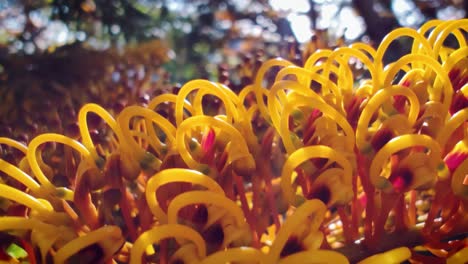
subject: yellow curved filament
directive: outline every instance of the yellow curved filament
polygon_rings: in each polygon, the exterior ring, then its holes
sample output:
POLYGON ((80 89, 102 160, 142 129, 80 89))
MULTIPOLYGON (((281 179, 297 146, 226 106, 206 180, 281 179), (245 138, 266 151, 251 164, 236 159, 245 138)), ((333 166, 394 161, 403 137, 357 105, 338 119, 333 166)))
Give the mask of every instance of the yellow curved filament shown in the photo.
POLYGON ((317 231, 322 222, 326 211, 326 207, 320 200, 314 199, 312 200, 307 200, 300 206, 296 210, 292 215, 288 217, 281 227, 273 243, 267 256, 267 263, 276 263, 280 256, 281 251, 289 238, 299 226, 304 224, 304 222, 308 219, 312 221, 308 227, 310 232, 317 231))
POLYGON ((320 59, 326 59, 332 52, 332 50, 328 49, 322 49, 318 50, 309 56, 306 61, 304 65, 304 68, 309 70, 315 65, 319 62, 320 59))
POLYGON ((292 63, 286 60, 278 58, 268 60, 261 65, 257 73, 254 81, 253 88, 256 98, 257 105, 262 116, 267 120, 268 118, 267 108, 264 102, 265 87, 263 86, 264 76, 267 71, 271 68, 277 66, 284 67, 293 65, 292 63))
POLYGON ((415 30, 410 28, 399 28, 394 30, 387 34, 381 42, 377 49, 375 57, 374 62, 381 67, 383 62, 383 57, 385 52, 393 41, 400 37, 405 36, 409 37, 414 39, 414 43, 420 46, 424 49, 429 56, 433 57, 433 51, 429 42, 426 38, 415 30))
POLYGON ((184 238, 189 240, 196 245, 197 252, 199 257, 203 259, 206 255, 206 246, 204 241, 200 234, 188 227, 183 225, 175 224, 166 224, 168 225, 156 226, 140 235, 133 245, 130 254, 130 264, 141 264, 141 258, 147 247, 164 239, 173 237, 178 238, 184 238))
POLYGON ((237 248, 229 248, 223 251, 219 251, 212 254, 208 256, 199 263, 202 264, 217 264, 224 263, 241 262, 258 263, 262 264, 263 263, 267 263, 265 259, 266 256, 259 250, 255 248, 247 247, 241 247, 237 248))
POLYGON ((399 248, 393 249, 383 253, 377 254, 373 256, 367 258, 357 263, 360 264, 392 264, 399 263, 403 262, 411 257, 411 251, 406 247, 401 247, 399 248))
POLYGON ((30 229, 30 230, 38 228, 42 228, 48 224, 43 223, 36 219, 32 218, 28 218, 13 216, 1 216, 0 219, 0 231, 5 232, 3 231, 16 230, 26 230, 30 229))
POLYGON ((433 44, 433 48, 434 54, 438 54, 444 42, 449 34, 454 34, 454 35, 459 43, 459 46, 462 47, 466 46, 466 39, 460 31, 456 30, 458 28, 465 30, 463 31, 468 31, 468 19, 458 19, 460 20, 446 21, 444 27, 437 27, 434 31, 429 37, 428 41, 433 44), (440 28, 440 33, 436 30, 440 28))
POLYGON ((32 171, 40 183, 47 188, 55 187, 44 174, 41 169, 37 161, 36 151, 39 146, 44 143, 49 142, 56 142, 64 144, 78 151, 88 162, 91 166, 96 165, 90 154, 89 150, 79 142, 75 140, 65 136, 59 134, 51 133, 45 133, 47 134, 42 134, 34 138, 29 144, 27 154, 27 158, 32 171))
POLYGON ((302 252, 293 254, 286 257, 280 260, 278 264, 293 264, 297 263, 308 264, 349 264, 348 259, 343 255, 337 252, 330 250, 308 250, 302 252))
POLYGON ((44 204, 39 200, 32 196, 7 185, 3 184, 0 183, 0 197, 2 197, 16 202, 37 211, 40 213, 44 213, 49 212, 54 210, 44 204))
POLYGON ((10 146, 19 150, 24 154, 28 153, 27 152, 27 146, 15 140, 8 138, 4 137, 0 137, 0 144, 4 144, 10 146))
POLYGON ((452 175, 451 184, 452 189, 455 195, 457 195, 464 199, 468 199, 468 185, 465 184, 464 181, 467 176, 468 168, 468 159, 465 159, 457 168, 453 173, 452 175))
POLYGON ((162 210, 157 201, 156 197, 157 189, 161 186, 168 183, 175 182, 187 182, 195 184, 200 185, 215 193, 218 193, 224 195, 224 190, 220 187, 218 183, 211 178, 202 173, 198 171, 186 169, 173 168, 161 171, 150 178, 147 184, 145 193, 147 202, 150 209, 154 216, 162 223, 167 223, 167 217, 166 213, 162 210))
POLYGON ((346 184, 351 184, 352 174, 352 166, 349 160, 346 159, 343 154, 329 147, 325 146, 307 146, 309 147, 304 147, 297 150, 290 155, 283 166, 280 185, 284 196, 287 201, 292 205, 297 205, 298 203, 296 196, 291 184, 293 171, 301 164, 306 161, 313 158, 327 158, 333 161, 338 163, 344 169, 343 177, 342 181, 346 184))
POLYGON ((219 128, 222 132, 227 134, 231 137, 230 139, 231 143, 228 151, 229 155, 228 160, 228 164, 242 158, 249 158, 253 163, 253 159, 246 144, 246 141, 237 129, 227 122, 217 118, 208 116, 194 116, 186 119, 180 124, 176 132, 176 142, 179 153, 186 164, 192 169, 199 169, 202 165, 195 160, 187 149, 185 141, 185 135, 194 127, 205 125, 214 128, 219 128))
POLYGON ((98 261, 101 262, 111 257, 120 247, 124 242, 120 228, 116 226, 105 226, 90 232, 69 242, 59 249, 54 256, 54 263, 66 263, 66 260, 76 254, 81 250, 93 245, 96 244, 102 249, 103 255, 98 261))
POLYGON ((416 95, 412 90, 398 85, 395 85, 390 88, 380 90, 373 96, 372 96, 367 104, 364 108, 359 118, 356 130, 356 144, 359 149, 365 148, 366 139, 369 123, 374 113, 378 108, 381 105, 388 100, 391 96, 400 95, 405 96, 409 100, 410 104, 410 108, 408 116, 409 125, 413 126, 417 119, 419 112, 420 107, 418 99, 416 95))
POLYGON ((0 160, 0 171, 6 172, 5 173, 23 184, 29 189, 33 192, 36 192, 40 187, 40 185, 29 175, 15 166, 1 159, 0 160))
MULTIPOLYGON (((430 90, 431 100, 438 101, 442 102, 446 109, 448 110, 452 100, 453 88, 450 80, 447 74, 442 67, 436 60, 429 56, 421 54, 409 54, 402 57, 396 62, 390 66, 386 74, 384 82, 384 87, 390 86, 393 79, 398 72, 402 66, 413 61, 421 62, 433 70, 437 73, 437 78, 441 78, 441 82, 436 82, 444 84, 444 90, 440 87, 434 85, 433 91, 430 90), (443 100, 441 101, 442 91, 443 93, 443 100)), ((426 74, 430 71, 426 71, 426 74)))
MULTIPOLYGON (((151 110, 155 110, 160 104, 170 102, 174 104, 176 103, 177 99, 178 96, 174 94, 162 94, 153 98, 148 104, 147 108, 151 110)), ((183 107, 185 109, 192 115, 194 114, 194 110, 190 102, 186 100, 184 100, 183 107)))
POLYGON ((286 81, 279 81, 274 84, 271 88, 269 93, 267 97, 267 104, 269 115, 274 126, 279 132, 280 124, 280 113, 283 106, 280 104, 281 103, 285 104, 287 100, 286 96, 282 99, 281 99, 280 103, 276 100, 277 93, 282 90, 287 90, 296 92, 318 100, 323 101, 321 97, 313 91, 309 89, 305 86, 293 81, 289 81, 285 80, 286 81))
MULTIPOLYGON (((221 99, 225 105, 227 119, 231 122, 238 119, 237 115, 237 111, 233 102, 232 98, 230 98, 230 94, 226 93, 226 91, 215 83, 205 80, 193 80, 186 83, 180 90, 177 96, 177 99, 175 109, 176 123, 178 127, 183 121, 183 113, 184 103, 188 95, 193 91, 200 89, 205 89, 215 96, 221 99)), ((202 114, 201 112, 197 114, 202 114)))
POLYGON ((449 264, 458 264, 466 262, 466 261, 468 258, 468 247, 465 247, 454 254, 448 258, 446 263, 449 264))
POLYGON ((376 56, 376 50, 370 45, 366 43, 360 42, 356 42, 348 46, 350 47, 350 48, 366 52, 370 57, 370 58, 374 59, 376 56))
POLYGON ((378 151, 374 157, 370 166, 369 172, 369 176, 371 181, 373 185, 380 189, 389 188, 391 185, 387 178, 380 176, 380 172, 385 165, 385 162, 389 159, 391 155, 401 150, 405 149, 409 147, 418 146, 424 146, 430 150, 429 157, 431 164, 434 168, 438 167, 441 160, 441 149, 439 145, 435 140, 430 137, 426 135, 420 135, 413 134, 409 135, 404 135, 396 137, 391 140, 386 144, 378 151))
POLYGON ((78 120, 80 132, 83 144, 89 151, 94 160, 98 160, 100 159, 90 135, 88 126, 87 121, 87 113, 91 112, 96 114, 106 122, 112 130, 116 133, 118 138, 122 140, 122 135, 120 134, 120 130, 115 120, 112 115, 99 105, 92 103, 88 103, 83 106, 80 110, 78 114, 78 120))
POLYGON ((168 210, 168 224, 176 224, 179 210, 187 206, 193 204, 209 204, 217 206, 226 210, 232 214, 235 218, 238 226, 242 226, 245 222, 244 219, 244 215, 242 209, 235 203, 222 194, 216 193, 209 191, 189 191, 178 195, 173 199, 169 205, 168 210))
MULTIPOLYGON (((465 108, 455 113, 444 125, 438 133, 437 135, 437 139, 436 139, 440 146, 443 148, 445 147, 448 140, 454 131, 460 126, 468 120, 468 108, 465 108)), ((444 150, 447 151, 449 150, 444 150)))
POLYGON ((304 96, 295 96, 294 99, 286 104, 281 115, 279 132, 283 140, 284 146, 288 153, 293 153, 296 149, 294 145, 290 136, 290 131, 288 127, 288 117, 294 108, 303 107, 311 107, 315 108, 319 110, 326 116, 333 120, 342 128, 345 133, 346 139, 346 144, 347 150, 352 151, 355 144, 354 137, 355 139, 354 132, 351 126, 344 116, 342 115, 332 107, 325 103, 314 98, 308 98, 304 96))
MULTIPOLYGON (((138 116, 141 116, 148 120, 156 123, 163 131, 166 135, 169 143, 173 144, 175 140, 174 136, 176 131, 175 127, 166 119, 162 116, 155 112, 149 109, 139 106, 129 106, 124 109, 119 115, 117 119, 122 131, 122 134, 126 141, 129 145, 128 151, 137 152, 137 155, 141 157, 147 152, 139 146, 132 136, 129 127, 131 118, 138 116)), ((160 141, 157 137, 151 124, 149 122, 148 128, 150 139, 150 141, 160 141)))

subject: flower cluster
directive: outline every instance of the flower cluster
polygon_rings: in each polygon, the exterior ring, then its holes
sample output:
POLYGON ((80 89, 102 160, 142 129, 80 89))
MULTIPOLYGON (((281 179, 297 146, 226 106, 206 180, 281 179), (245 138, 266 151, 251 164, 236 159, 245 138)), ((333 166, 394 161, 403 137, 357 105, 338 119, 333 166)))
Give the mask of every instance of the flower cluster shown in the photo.
POLYGON ((0 170, 4 173, 0 180, 0 259, 26 259, 31 263, 314 263, 396 263, 409 260, 415 263, 461 263, 468 258, 466 239, 462 237, 468 225, 468 129, 468 48, 465 37, 468 23, 467 19, 455 21, 430 21, 417 30, 402 27, 391 32, 376 49, 364 43, 315 51, 301 67, 281 58, 267 60, 258 68, 252 81, 237 94, 224 84, 195 79, 182 86, 177 94, 161 94, 141 106, 128 106, 113 115, 97 104, 85 104, 77 114, 77 127, 68 134, 44 133, 35 137, 26 145, 6 137, 0 138, 0 153, 9 153, 10 161, 0 160, 0 170), (387 47, 402 37, 413 38, 412 51, 386 66, 383 61, 387 47), (358 78, 352 68, 357 60, 364 65, 361 75, 369 78, 358 78), (17 245, 25 251, 22 257, 12 255, 11 245, 17 245), (456 40, 456 47, 443 46, 449 36, 456 40), (111 131, 98 137, 94 130, 111 131))

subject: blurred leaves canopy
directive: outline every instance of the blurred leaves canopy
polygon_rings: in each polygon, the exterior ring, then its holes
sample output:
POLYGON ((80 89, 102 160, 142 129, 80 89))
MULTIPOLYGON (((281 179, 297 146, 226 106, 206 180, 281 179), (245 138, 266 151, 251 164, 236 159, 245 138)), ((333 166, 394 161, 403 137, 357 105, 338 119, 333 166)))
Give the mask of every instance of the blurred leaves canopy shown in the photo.
POLYGON ((323 0, 299 0, 295 1, 269 0, 239 0, 235 1, 213 0, 55 0, 2 0, 0 4, 0 66, 2 71, 8 70, 6 61, 21 56, 44 54, 52 54, 58 47, 80 44, 94 50, 105 50, 112 48, 119 52, 126 46, 156 39, 164 40, 173 51, 168 56, 176 58, 167 67, 176 79, 182 81, 196 76, 208 78, 213 70, 213 65, 233 58, 226 58, 226 54, 243 52, 261 44, 263 49, 273 43, 277 48, 286 40, 292 38, 301 43, 307 42, 312 34, 318 30, 326 30, 331 42, 342 37, 347 41, 353 41, 367 37, 372 41, 378 43, 385 34, 397 26, 408 26, 417 27, 425 21, 432 18, 448 19, 466 17, 467 1, 459 0, 339 0, 335 1, 323 0))

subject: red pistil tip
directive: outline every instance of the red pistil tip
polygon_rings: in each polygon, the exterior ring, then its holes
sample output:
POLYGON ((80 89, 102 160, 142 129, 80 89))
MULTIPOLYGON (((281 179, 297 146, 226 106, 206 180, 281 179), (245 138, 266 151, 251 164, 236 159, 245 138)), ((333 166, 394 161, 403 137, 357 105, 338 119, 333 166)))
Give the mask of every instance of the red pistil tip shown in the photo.
POLYGON ((399 168, 393 172, 389 178, 394 190, 397 192, 402 192, 410 186, 413 180, 413 174, 411 170, 407 168, 399 168))

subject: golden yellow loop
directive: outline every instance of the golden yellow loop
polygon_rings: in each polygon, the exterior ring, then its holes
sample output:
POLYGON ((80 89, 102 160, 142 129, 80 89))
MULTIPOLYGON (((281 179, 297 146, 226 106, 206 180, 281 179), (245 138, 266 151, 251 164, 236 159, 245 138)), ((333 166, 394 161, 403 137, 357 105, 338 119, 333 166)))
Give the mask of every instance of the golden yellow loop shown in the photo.
POLYGON ((398 85, 394 85, 386 89, 380 90, 373 96, 370 99, 364 108, 359 118, 356 130, 356 143, 357 147, 361 150, 366 148, 366 137, 370 121, 372 117, 375 112, 382 104, 390 99, 390 97, 397 95, 401 95, 407 97, 410 103, 410 108, 408 116, 409 125, 413 126, 417 119, 419 112, 420 107, 418 98, 412 90, 398 85))
POLYGON ((184 238, 189 240, 195 244, 197 251, 198 255, 201 259, 205 258, 206 254, 206 246, 204 241, 200 234, 188 227, 183 225, 175 224, 168 224, 160 226, 156 226, 140 235, 133 245, 130 254, 130 264, 141 264, 141 258, 147 247, 164 239, 169 238, 184 238))
POLYGON ((66 260, 78 253, 82 250, 86 248, 95 244, 102 249, 103 254, 100 259, 95 261, 102 262, 112 257, 125 241, 122 235, 120 228, 116 226, 105 226, 90 232, 69 242, 59 249, 54 256, 54 263, 66 263, 66 260))
POLYGON ((173 182, 186 182, 203 186, 212 192, 224 195, 224 190, 220 187, 218 183, 209 177, 202 173, 198 171, 186 169, 173 168, 164 170, 152 176, 148 181, 145 192, 147 202, 150 209, 153 214, 158 220, 161 223, 167 223, 167 216, 165 212, 160 207, 156 198, 157 189, 161 186, 173 182))
POLYGON ((298 202, 291 184, 292 176, 295 169, 304 162, 313 158, 326 158, 338 163, 344 170, 343 177, 342 181, 347 185, 351 185, 352 173, 352 166, 349 160, 346 159, 343 154, 331 148, 326 146, 319 146, 310 146, 301 148, 295 151, 289 156, 284 165, 282 171, 280 184, 283 194, 285 198, 291 205, 296 206, 298 202))
POLYGON ((228 164, 242 158, 248 158, 253 159, 250 153, 245 139, 237 129, 227 122, 214 117, 206 116, 194 116, 186 119, 180 124, 176 132, 176 142, 179 153, 186 164, 192 169, 199 169, 202 165, 194 159, 187 148, 185 141, 185 135, 193 128, 199 126, 206 126, 219 129, 230 136, 230 142, 231 142, 229 151, 228 164))
MULTIPOLYGON (((216 83, 205 80, 193 80, 186 83, 180 90, 177 96, 176 104, 175 109, 176 123, 178 127, 183 121, 183 112, 185 101, 188 95, 193 91, 201 89, 205 89, 206 92, 211 94, 221 99, 224 104, 226 111, 227 118, 232 124, 233 120, 238 120, 238 114, 235 106, 235 102, 239 99, 232 98, 232 94, 225 91, 225 89, 220 86, 216 83)), ((193 109, 196 111, 198 109, 193 109)), ((201 112, 197 114, 202 114, 201 112)))
POLYGON ((89 151, 94 160, 98 160, 99 156, 97 152, 94 144, 89 133, 89 130, 87 122, 87 116, 89 112, 95 113, 107 123, 112 130, 117 136, 120 141, 123 138, 120 131, 120 128, 115 120, 110 113, 109 113, 103 108, 99 105, 92 103, 88 103, 83 106, 80 110, 78 114, 78 120, 80 132, 83 144, 89 151))
POLYGON ((369 174, 370 179, 373 185, 378 188, 381 189, 387 188, 390 184, 387 178, 380 176, 380 172, 385 166, 385 162, 389 159, 391 155, 399 151, 410 147, 417 146, 424 146, 430 151, 429 156, 430 164, 433 168, 437 168, 441 161, 441 149, 439 144, 435 140, 430 137, 426 135, 421 135, 412 134, 408 135, 403 135, 395 137, 382 147, 376 154, 370 165, 369 174))
POLYGON ((448 140, 454 131, 468 120, 468 108, 464 108, 453 115, 445 124, 438 133, 437 135, 437 139, 436 139, 439 144, 444 150, 445 151, 449 151, 448 149, 444 149, 448 140))
POLYGON ((221 208, 231 213, 234 217, 236 221, 237 226, 241 226, 245 224, 243 211, 237 204, 228 198, 223 194, 217 193, 210 191, 189 191, 178 195, 173 199, 169 205, 168 210, 168 224, 177 224, 177 219, 179 211, 186 206, 194 204, 202 204, 213 205, 221 208))
POLYGON ((277 263, 278 259, 280 258, 280 254, 284 246, 291 235, 297 230, 300 225, 304 224, 304 222, 311 217, 312 223, 308 227, 311 232, 317 230, 321 224, 325 215, 326 207, 320 200, 314 199, 305 201, 302 205, 298 207, 294 213, 286 219, 278 233, 272 245, 268 254, 266 263, 277 263))
POLYGON ((239 262, 258 263, 262 264, 263 263, 267 263, 265 259, 267 257, 261 251, 255 248, 247 247, 241 247, 237 248, 229 248, 223 251, 219 251, 212 254, 208 256, 199 263, 202 264, 215 264, 226 263, 239 262))
POLYGON ((289 155, 297 149, 292 140, 290 135, 290 131, 288 125, 289 118, 288 117, 294 108, 303 107, 312 107, 319 110, 326 116, 333 120, 342 128, 345 133, 346 139, 346 146, 347 150, 352 151, 354 148, 355 143, 354 138, 355 138, 353 129, 352 128, 344 116, 339 113, 332 107, 325 103, 314 98, 310 98, 303 96, 298 95, 284 106, 283 111, 280 118, 280 122, 279 133, 283 140, 283 143, 289 155))
POLYGON ((265 89, 266 89, 263 85, 264 77, 265 73, 271 68, 277 66, 284 67, 293 65, 292 63, 286 60, 278 58, 268 60, 262 64, 258 70, 254 81, 253 88, 256 97, 256 101, 261 114, 267 121, 269 116, 267 110, 264 100, 263 96, 265 95, 265 89))
MULTIPOLYGON (((443 103, 444 107, 448 110, 452 101, 453 93, 453 88, 450 80, 448 75, 439 63, 434 59, 429 56, 421 54, 409 54, 402 57, 396 62, 390 66, 386 73, 384 83, 383 82, 384 87, 389 87, 391 83, 395 76, 402 67, 402 66, 407 64, 413 61, 418 61, 425 64, 428 67, 435 71, 437 75, 436 79, 440 78, 441 82, 434 82, 439 85, 433 87, 433 90, 429 90, 430 96, 431 101, 439 101, 443 103), (443 91, 440 85, 444 85, 443 91), (441 100, 442 96, 442 92, 443 94, 443 100, 441 100)), ((426 70, 426 74, 425 79, 428 77, 427 73, 431 71, 426 70)))
POLYGON ((393 249, 386 252, 374 255, 363 260, 357 263, 360 264, 390 264, 399 263, 403 262, 411 257, 411 251, 406 247, 402 247, 394 249, 393 249))
POLYGON ((305 264, 349 264, 348 259, 343 255, 339 253, 332 250, 308 250, 304 251, 290 255, 280 260, 278 264, 294 264, 298 263, 305 264))

